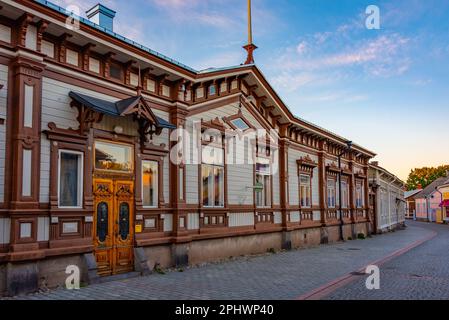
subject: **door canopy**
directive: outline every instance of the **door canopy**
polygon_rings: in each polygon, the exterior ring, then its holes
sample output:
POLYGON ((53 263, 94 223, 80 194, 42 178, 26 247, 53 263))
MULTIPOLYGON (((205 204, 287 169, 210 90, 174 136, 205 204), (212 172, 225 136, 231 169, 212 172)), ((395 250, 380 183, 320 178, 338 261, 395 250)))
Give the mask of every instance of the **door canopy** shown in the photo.
POLYGON ((78 119, 80 126, 80 134, 86 134, 94 123, 98 123, 102 121, 104 115, 116 117, 121 117, 132 116, 134 120, 139 123, 139 132, 142 142, 148 142, 147 136, 149 135, 152 139, 154 134, 160 135, 163 129, 176 129, 176 127, 165 120, 155 115, 148 103, 141 95, 134 96, 129 98, 113 102, 93 97, 71 91, 69 95, 72 100, 71 106, 77 108, 79 112, 78 119))

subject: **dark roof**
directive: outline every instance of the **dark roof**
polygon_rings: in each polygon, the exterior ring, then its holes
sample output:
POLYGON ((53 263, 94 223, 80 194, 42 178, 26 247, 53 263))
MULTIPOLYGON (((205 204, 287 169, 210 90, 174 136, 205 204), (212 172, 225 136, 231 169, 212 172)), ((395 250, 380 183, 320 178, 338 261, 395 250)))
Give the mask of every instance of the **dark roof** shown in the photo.
POLYGON ((421 191, 422 193, 422 189, 415 189, 417 190, 406 191, 404 194, 405 199, 412 198, 410 197, 417 196, 421 191))
POLYGON ((449 183, 449 177, 440 177, 433 182, 421 191, 421 192, 414 196, 414 199, 418 199, 427 197, 435 191, 437 187, 446 183, 449 183))
MULTIPOLYGON (((100 113, 105 114, 116 117, 122 116, 123 112, 129 108, 129 107, 138 103, 140 99, 144 99, 140 96, 135 96, 115 102, 112 102, 93 97, 71 91, 69 94, 70 97, 79 103, 100 113)), ((157 122, 155 125, 160 128, 166 129, 176 129, 176 126, 157 116, 155 116, 157 122)))

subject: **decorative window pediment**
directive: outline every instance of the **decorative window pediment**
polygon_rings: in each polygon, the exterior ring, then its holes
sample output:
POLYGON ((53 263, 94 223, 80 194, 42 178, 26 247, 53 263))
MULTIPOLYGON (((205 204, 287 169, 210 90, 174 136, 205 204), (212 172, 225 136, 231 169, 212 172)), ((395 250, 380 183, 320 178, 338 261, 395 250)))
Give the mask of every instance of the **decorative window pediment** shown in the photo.
POLYGON ((351 176, 353 173, 348 166, 343 166, 342 170, 342 174, 344 175, 351 176))
POLYGON ((297 159, 298 169, 299 174, 308 174, 312 175, 313 174, 313 170, 319 165, 308 155, 301 157, 298 161, 297 159))
POLYGON ((355 173, 355 175, 357 178, 364 179, 367 177, 364 172, 363 170, 357 170, 355 173))
POLYGON ((337 165, 333 162, 327 165, 326 166, 326 171, 329 176, 337 176, 341 171, 337 165))

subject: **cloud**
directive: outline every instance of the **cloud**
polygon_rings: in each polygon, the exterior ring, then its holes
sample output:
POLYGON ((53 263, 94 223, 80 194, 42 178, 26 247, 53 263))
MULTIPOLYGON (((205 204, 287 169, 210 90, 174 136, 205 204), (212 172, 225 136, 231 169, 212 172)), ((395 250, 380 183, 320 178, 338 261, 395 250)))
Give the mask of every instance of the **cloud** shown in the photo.
POLYGON ((296 48, 297 53, 301 55, 305 53, 306 53, 308 45, 306 41, 301 41, 296 48))
MULTIPOLYGON (((412 62, 411 58, 407 56, 407 50, 410 39, 403 36, 397 33, 392 34, 384 34, 372 39, 361 39, 355 42, 351 41, 343 44, 339 43, 340 38, 330 38, 326 41, 333 42, 324 48, 323 45, 319 45, 323 39, 319 38, 315 43, 307 42, 303 40, 296 45, 284 48, 278 58, 274 60, 272 66, 273 70, 280 70, 281 72, 276 78, 278 83, 287 86, 288 80, 292 80, 291 89, 296 89, 298 81, 296 80, 294 75, 299 72, 317 73, 330 74, 337 70, 344 74, 356 73, 358 77, 362 73, 365 75, 373 77, 390 77, 403 74, 410 68, 412 62)), ((316 39, 316 34, 311 37, 316 39)))
POLYGON ((183 0, 149 0, 150 4, 157 9, 162 10, 167 17, 171 19, 175 23, 179 24, 192 23, 204 25, 216 28, 228 28, 238 23, 238 21, 233 15, 225 14, 227 13, 219 10, 210 10, 209 1, 191 0, 187 1, 183 0))

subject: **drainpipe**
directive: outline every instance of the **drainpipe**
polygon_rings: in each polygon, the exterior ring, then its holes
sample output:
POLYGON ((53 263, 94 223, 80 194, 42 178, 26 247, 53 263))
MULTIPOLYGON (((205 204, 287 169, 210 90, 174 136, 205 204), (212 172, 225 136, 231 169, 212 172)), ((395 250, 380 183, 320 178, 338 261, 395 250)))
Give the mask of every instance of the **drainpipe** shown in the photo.
MULTIPOLYGON (((441 197, 441 204, 443 201, 443 193, 437 188, 439 187, 435 187, 435 191, 439 193, 441 197)), ((443 207, 441 207, 441 216, 444 223, 445 220, 443 214, 443 207)))

